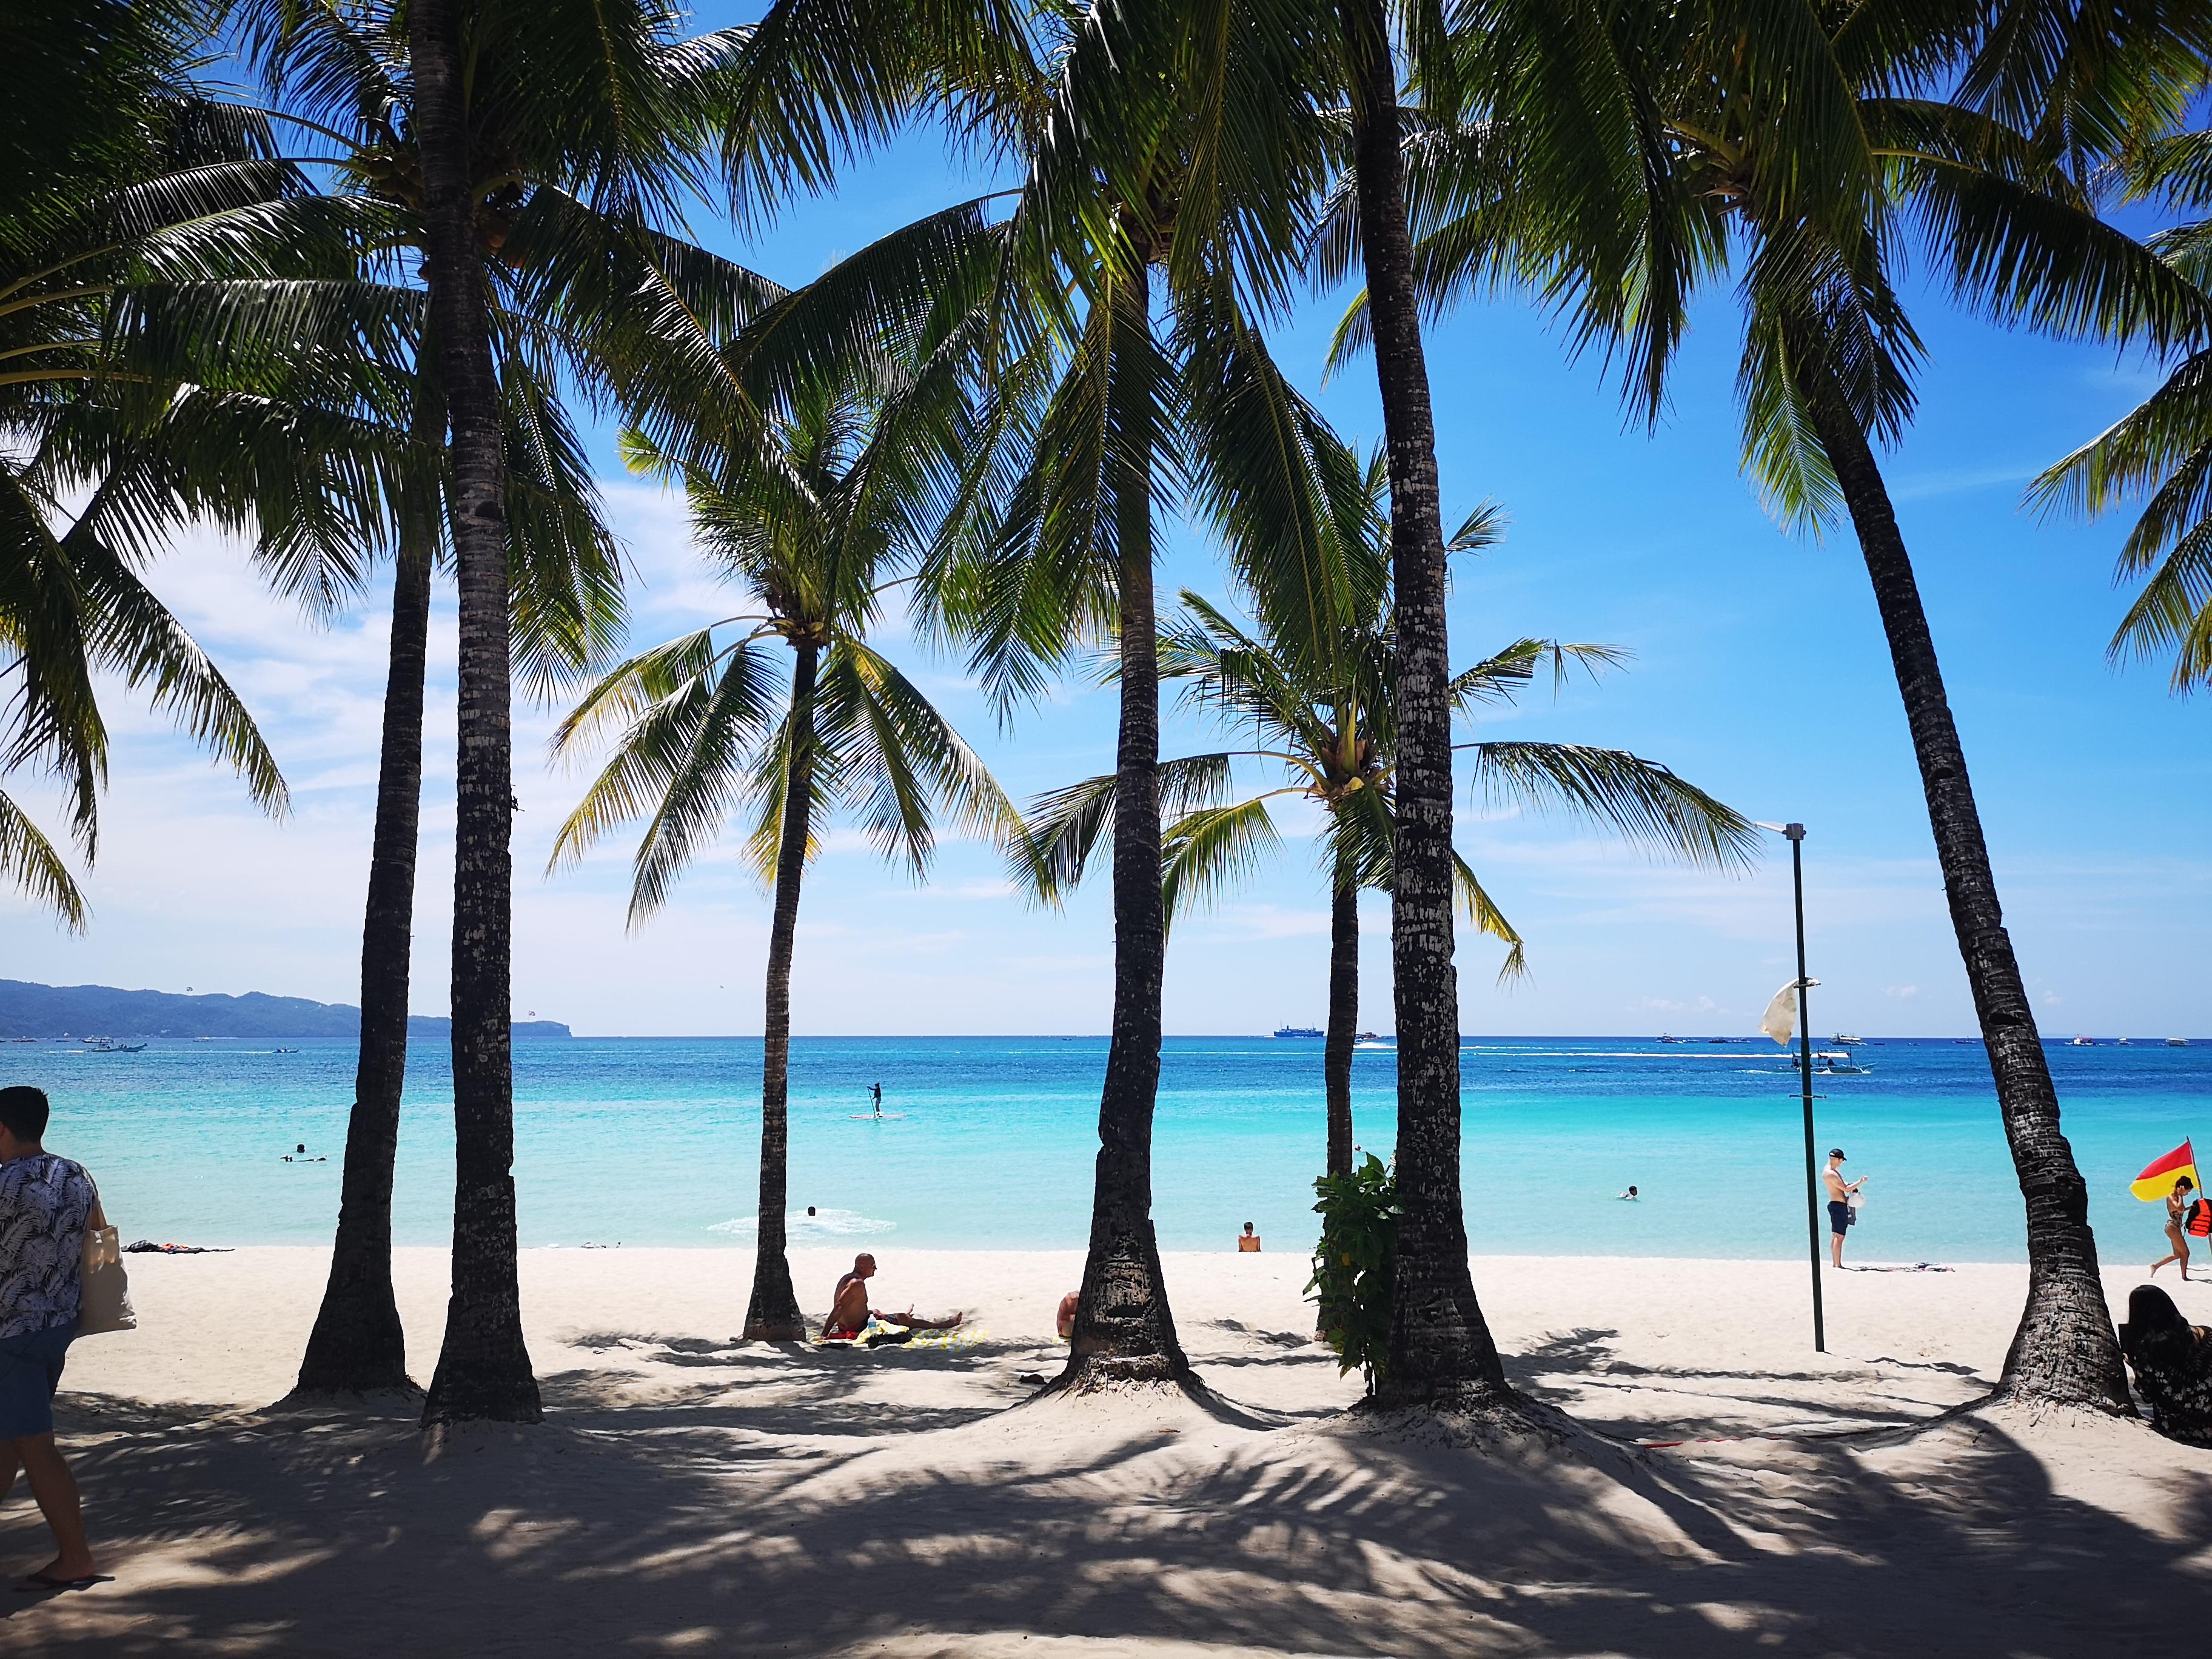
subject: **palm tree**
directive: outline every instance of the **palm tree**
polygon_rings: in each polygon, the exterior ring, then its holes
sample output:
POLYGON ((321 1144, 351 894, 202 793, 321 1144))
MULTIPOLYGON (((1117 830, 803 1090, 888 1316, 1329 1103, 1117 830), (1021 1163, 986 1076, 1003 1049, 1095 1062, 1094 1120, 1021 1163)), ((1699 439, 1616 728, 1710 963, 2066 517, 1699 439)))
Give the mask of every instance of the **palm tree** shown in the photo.
MULTIPOLYGON (((437 453, 428 482, 396 503, 389 536, 396 550, 391 649, 362 947, 362 1035, 331 1269, 297 1383, 307 1394, 411 1388, 391 1279, 391 1196, 406 1055, 415 868, 421 793, 421 731, 432 569, 446 542, 445 398, 410 261, 421 255, 422 202, 402 20, 386 8, 337 9, 258 0, 240 8, 244 41, 284 122, 321 140, 361 237, 379 254, 380 284, 361 275, 400 325, 383 367, 404 403, 411 449, 437 453)), ((472 116, 471 152, 482 210, 474 232, 490 286, 489 315, 502 409, 511 622, 516 664, 532 694, 547 696, 607 658, 623 628, 619 554, 600 517, 598 490, 558 391, 563 381, 595 386, 606 377, 590 342, 617 325, 635 295, 608 285, 609 273, 635 270, 623 252, 636 226, 598 212, 554 179, 520 191, 514 159, 527 143, 507 128, 520 117, 514 105, 490 100, 472 116)))
POLYGON ((1917 344, 1890 278, 1911 216, 1964 296, 2000 314, 2061 331, 2140 322, 2171 339, 2191 325, 2194 302, 2172 272, 2100 219, 2063 164, 2067 150, 1929 91, 1962 66, 1970 84, 1996 53, 2029 48, 1978 34, 1978 14, 1863 23, 1859 13, 1778 5, 1723 21, 1668 8, 1546 7, 1497 0, 1468 21, 1468 100, 1457 125, 1423 135, 1424 284, 1434 301, 1503 277, 1530 280, 1571 310, 1577 337, 1625 341, 1629 388, 1655 419, 1692 291, 1724 270, 1731 238, 1739 243, 1747 342, 1741 377, 1747 464, 1782 517, 1815 527, 1841 509, 1852 521, 1874 587, 1911 730, 1950 906, 2027 1212, 2032 1287, 1999 1392, 2125 1410, 2125 1382, 2098 1276, 2085 1197, 2000 908, 1972 791, 1909 557, 1874 453, 1909 421, 1917 344), (1510 179, 1579 179, 1580 198, 1516 190, 1510 179), (1563 136, 1588 163, 1547 167, 1563 136))
POLYGON ((1342 77, 1351 191, 1386 440, 1398 662, 1395 715, 1399 750, 1391 896, 1393 986, 1398 1050, 1397 1255, 1388 1364, 1380 1398, 1388 1404, 1485 1409, 1510 1401, 1495 1345, 1475 1295, 1468 1267, 1461 1175, 1458 996, 1455 952, 1450 667, 1446 611, 1447 565, 1434 429, 1401 151, 1405 123, 1394 39, 1405 42, 1424 86, 1441 94, 1449 88, 1450 55, 1434 47, 1443 31, 1437 8, 1415 7, 1406 30, 1395 32, 1385 0, 1337 0, 1334 46, 1342 77))
POLYGON ((453 0, 412 0, 404 9, 411 137, 420 174, 424 278, 449 434, 452 540, 459 597, 459 698, 452 1006, 457 1159, 453 1283, 444 1347, 424 1405, 425 1423, 470 1419, 537 1421, 540 1406, 521 1329, 517 1279, 510 1036, 511 866, 510 586, 503 410, 490 319, 486 247, 502 240, 498 219, 537 199, 547 185, 603 212, 639 223, 672 214, 677 191, 692 184, 720 49, 675 39, 676 13, 653 0, 467 9, 453 0), (501 186, 486 193, 478 149, 490 131, 504 141, 501 186))
POLYGON ((651 816, 635 856, 630 917, 635 926, 665 902, 672 881, 733 811, 748 811, 747 854, 774 896, 765 991, 762 1133, 755 1275, 741 1340, 799 1341, 806 1335, 785 1250, 791 980, 802 878, 823 825, 839 811, 852 813, 880 851, 923 872, 933 849, 937 816, 950 812, 963 830, 1003 836, 1016 816, 981 762, 912 682, 866 642, 899 560, 912 557, 915 503, 927 494, 914 450, 864 394, 817 385, 796 395, 787 416, 732 450, 717 471, 680 462, 635 432, 629 439, 633 465, 684 483, 697 542, 750 608, 630 658, 595 685, 559 728, 556 751, 570 751, 619 726, 612 756, 560 830, 554 864, 573 863, 615 826, 643 812, 651 816), (788 691, 777 710, 770 646, 780 641, 793 653, 788 691))
MULTIPOLYGON (((1162 765, 1164 791, 1182 809, 1166 830, 1160 879, 1167 918, 1211 899, 1280 844, 1269 802, 1295 797, 1320 804, 1330 826, 1322 850, 1333 903, 1328 1025, 1324 1057, 1328 1174, 1348 1174, 1352 1167, 1352 1060, 1358 1015, 1359 890, 1392 886, 1395 795, 1395 631, 1382 501, 1386 482, 1379 454, 1366 467, 1364 508, 1346 520, 1327 516, 1322 562, 1297 602, 1255 605, 1263 621, 1256 637, 1200 595, 1183 591, 1183 617, 1160 634, 1162 678, 1185 682, 1185 703, 1252 736, 1253 748, 1189 756, 1162 765), (1272 763, 1286 781, 1241 799, 1233 799, 1231 769, 1238 759, 1272 763)), ((1539 809, 1564 808, 1653 848, 1723 868, 1746 859, 1753 829, 1738 815, 1662 766, 1623 751, 1562 744, 1468 741, 1455 746, 1471 759, 1477 787, 1539 809)), ((1035 805, 1014 862, 1018 880, 1050 902, 1079 883, 1100 841, 1114 833, 1115 779, 1108 775, 1050 793, 1035 805)), ((1524 638, 1452 677, 1454 707, 1462 714, 1511 699, 1548 658, 1557 675, 1573 661, 1594 671, 1622 659, 1614 647, 1524 638)), ((1524 943, 1455 851, 1455 894, 1470 922, 1509 946, 1501 980, 1525 971, 1524 943)), ((1476 550, 1498 539, 1500 515, 1485 506, 1454 535, 1452 550, 1476 550)))
POLYGON ((1159 888, 1158 709, 1153 580, 1154 513, 1182 487, 1212 517, 1298 510, 1291 481, 1312 414, 1274 373, 1254 323, 1284 300, 1300 234, 1299 213, 1323 173, 1319 134, 1281 119, 1283 89, 1304 96, 1316 62, 1310 40, 1241 3, 1207 21, 1176 7, 1015 15, 991 7, 853 8, 846 0, 781 0, 758 25, 732 98, 725 161, 749 193, 822 182, 849 151, 878 143, 918 108, 947 109, 961 134, 1023 176, 962 301, 969 319, 945 337, 968 351, 988 401, 958 466, 960 500, 917 591, 929 618, 971 644, 973 665, 1006 709, 1033 693, 1085 642, 1112 637, 1121 662, 1115 848, 1115 988, 1088 1258, 1064 1387, 1097 1376, 1186 1381, 1151 1222, 1151 1129, 1158 1080, 1164 926, 1159 888))

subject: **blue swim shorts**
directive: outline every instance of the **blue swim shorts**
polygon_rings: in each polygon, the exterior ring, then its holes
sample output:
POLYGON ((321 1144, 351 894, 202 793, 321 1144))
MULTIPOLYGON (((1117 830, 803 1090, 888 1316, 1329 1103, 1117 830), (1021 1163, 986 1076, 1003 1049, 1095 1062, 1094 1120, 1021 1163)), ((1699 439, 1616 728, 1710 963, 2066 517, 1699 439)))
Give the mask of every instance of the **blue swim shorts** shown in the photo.
POLYGON ((64 1370, 66 1351, 77 1329, 74 1322, 13 1338, 0 1339, 0 1441, 50 1433, 53 1427, 52 1403, 64 1370))

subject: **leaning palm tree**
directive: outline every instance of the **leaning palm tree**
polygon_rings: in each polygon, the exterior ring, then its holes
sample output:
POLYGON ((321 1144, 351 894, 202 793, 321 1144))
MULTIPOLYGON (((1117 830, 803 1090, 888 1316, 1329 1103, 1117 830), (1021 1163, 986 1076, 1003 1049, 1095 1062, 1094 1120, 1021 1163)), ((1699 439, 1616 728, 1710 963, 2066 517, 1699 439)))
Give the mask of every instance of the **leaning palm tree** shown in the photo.
POLYGON ((1953 918, 2026 1206, 2031 1272, 2029 1298, 1999 1387, 2002 1395, 2125 1410, 2125 1382, 2097 1272, 2084 1185, 2059 1126, 2059 1107, 2001 909, 1967 769, 1917 583, 1875 452, 1910 422, 1918 346, 1892 277, 1916 228, 1965 297, 1997 314, 2060 331, 2140 326, 2171 340, 2197 323, 2197 300, 2174 272, 2100 218, 2065 166, 2067 148, 1939 94, 1946 76, 1990 50, 1976 10, 1897 21, 1786 3, 1716 19, 1693 9, 1488 0, 1466 20, 1468 106, 1421 142, 1422 277, 1431 301, 1518 278, 1568 307, 1577 336, 1622 344, 1632 395, 1656 419, 1692 291, 1725 271, 1733 240, 1747 327, 1741 375, 1746 465, 1781 518, 1812 528, 1848 514, 1867 565, 1905 702, 1953 918), (1579 204, 1516 182, 1544 175, 1564 139, 1587 161, 1579 204))
POLYGON ((865 398, 816 386, 713 472, 676 459, 635 432, 629 439, 632 464, 685 486, 696 542, 748 608, 629 659, 599 682, 558 729, 555 750, 568 754, 614 732, 613 754, 561 830, 553 864, 571 864, 622 822, 650 814, 635 856, 629 918, 635 926, 665 902, 674 879, 733 813, 750 818, 744 849, 773 896, 767 964, 756 1270, 741 1340, 789 1342, 806 1334, 787 1257, 786 1193, 791 983, 802 878, 825 824, 840 812, 852 815, 880 852, 925 871, 943 814, 965 831, 1003 836, 1016 816, 982 763, 909 678, 866 642, 900 561, 913 557, 911 514, 927 487, 914 472, 914 454, 865 398), (772 646, 792 652, 788 688, 778 708, 772 646))
MULTIPOLYGON (((1164 793, 1182 809, 1166 828, 1160 879, 1167 918, 1214 897, 1280 844, 1271 804, 1296 798, 1318 804, 1328 817, 1320 851, 1331 895, 1328 1018, 1324 1053, 1328 1174, 1348 1174, 1352 1168, 1352 1062, 1358 1016, 1359 891, 1392 887, 1395 848, 1396 641, 1382 502, 1386 482, 1379 454, 1366 467, 1366 497, 1351 522, 1328 520, 1321 567, 1306 591, 1322 604, 1255 605, 1263 620, 1255 635, 1198 593, 1182 592, 1183 616, 1160 634, 1161 677, 1184 684, 1186 705, 1250 738, 1252 747, 1185 757, 1162 765, 1164 793), (1275 769, 1283 781, 1238 799, 1231 786, 1239 760, 1275 769)), ((1618 830, 1630 840, 1701 864, 1732 867, 1748 857, 1752 825, 1664 767, 1624 751, 1563 744, 1465 740, 1455 748, 1471 761, 1475 788, 1537 809, 1560 808, 1618 830)), ((1113 835, 1115 779, 1108 775, 1050 793, 1036 802, 1013 862, 1020 884, 1050 902, 1079 883, 1100 841, 1113 835)), ((1622 659, 1615 647, 1523 638, 1451 678, 1458 712, 1510 701, 1547 660, 1558 677, 1573 662, 1594 671, 1622 659)), ((1456 896, 1470 923, 1507 945, 1501 980, 1525 972, 1524 943, 1455 850, 1456 896)), ((1497 510, 1486 505, 1462 526, 1449 544, 1455 552, 1493 544, 1501 527, 1497 510)))

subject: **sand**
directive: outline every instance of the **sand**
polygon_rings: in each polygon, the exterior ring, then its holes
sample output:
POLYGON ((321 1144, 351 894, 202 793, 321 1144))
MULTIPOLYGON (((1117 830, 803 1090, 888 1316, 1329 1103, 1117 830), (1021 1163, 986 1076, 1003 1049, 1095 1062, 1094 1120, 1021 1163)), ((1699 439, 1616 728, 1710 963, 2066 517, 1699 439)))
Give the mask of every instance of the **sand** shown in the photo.
MULTIPOLYGON (((325 1270, 324 1251, 273 1249, 130 1261, 142 1330, 78 1344, 64 1390, 63 1425, 114 1581, 84 1593, 0 1604, 0 1650, 60 1655, 617 1655, 1158 1656, 1498 1654, 2107 1656, 2187 1650, 2212 1614, 2212 1459, 2125 1422, 2010 1410, 1942 1417, 1992 1382, 2021 1302, 2024 1268, 1828 1274, 1830 1354, 1811 1352, 1802 1263, 1479 1258, 1474 1273, 1517 1383, 1580 1425, 1555 1441, 1456 1445, 1420 1426, 1344 1417, 1358 1389, 1309 1337, 1304 1261, 1286 1255, 1170 1255, 1166 1266, 1180 1330, 1212 1400, 1140 1392, 1029 1402, 1030 1379, 1058 1370, 1051 1312, 1081 1267, 1075 1253, 921 1252, 885 1246, 876 1305, 973 1311, 973 1333, 952 1346, 830 1352, 734 1343, 751 1261, 744 1250, 526 1251, 523 1298, 548 1421, 426 1444, 404 1407, 280 1411, 325 1270)), ((443 1319, 443 1253, 403 1249, 396 1269, 417 1377, 428 1378, 443 1319)), ((0 1516, 0 1562, 27 1568, 44 1559, 45 1535, 21 1488, 0 1516)), ((794 1252, 803 1301, 817 1314, 849 1253, 794 1252)), ((2212 1322, 2212 1284, 2174 1288, 2190 1317, 2212 1322)), ((2116 1302, 2141 1274, 2111 1273, 2116 1302)))

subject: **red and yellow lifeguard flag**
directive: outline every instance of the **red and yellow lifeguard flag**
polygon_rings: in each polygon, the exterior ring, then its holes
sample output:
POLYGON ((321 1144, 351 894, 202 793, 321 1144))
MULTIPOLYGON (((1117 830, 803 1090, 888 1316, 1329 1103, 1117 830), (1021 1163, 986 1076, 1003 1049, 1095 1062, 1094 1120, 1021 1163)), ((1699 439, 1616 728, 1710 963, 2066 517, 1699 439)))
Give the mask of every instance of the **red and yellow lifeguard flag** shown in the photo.
POLYGON ((2140 1200, 2151 1202, 2161 1201, 2170 1195, 2178 1179, 2185 1176, 2196 1188, 2202 1189, 2191 1143, 2186 1139, 2179 1148, 2150 1164, 2130 1185, 2130 1192, 2140 1200))

